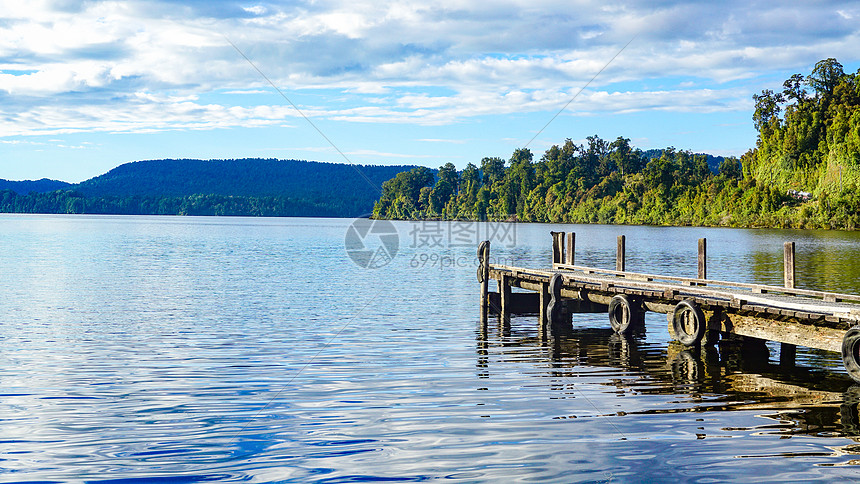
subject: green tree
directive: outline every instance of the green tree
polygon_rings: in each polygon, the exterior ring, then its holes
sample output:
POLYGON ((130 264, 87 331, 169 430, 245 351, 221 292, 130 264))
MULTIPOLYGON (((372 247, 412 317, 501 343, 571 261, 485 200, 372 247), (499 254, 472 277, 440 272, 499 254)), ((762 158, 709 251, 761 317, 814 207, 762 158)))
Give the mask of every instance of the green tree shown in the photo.
POLYGON ((815 92, 827 100, 831 97, 838 82, 844 74, 843 67, 835 58, 829 58, 817 62, 811 73, 807 78, 807 83, 812 87, 815 92))

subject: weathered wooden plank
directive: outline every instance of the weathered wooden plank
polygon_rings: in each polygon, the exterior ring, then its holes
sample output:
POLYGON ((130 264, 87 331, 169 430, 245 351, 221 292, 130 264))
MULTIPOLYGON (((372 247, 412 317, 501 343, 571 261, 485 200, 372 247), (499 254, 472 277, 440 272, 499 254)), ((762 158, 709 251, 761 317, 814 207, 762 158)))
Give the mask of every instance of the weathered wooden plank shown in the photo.
MULTIPOLYGON (((841 351, 841 347, 844 331, 837 329, 816 326, 788 321, 782 322, 772 321, 755 317, 722 312, 714 319, 718 324, 717 328, 712 328, 728 333, 784 343, 837 352, 841 351)), ((713 313, 705 312, 709 320, 714 317, 713 313)))

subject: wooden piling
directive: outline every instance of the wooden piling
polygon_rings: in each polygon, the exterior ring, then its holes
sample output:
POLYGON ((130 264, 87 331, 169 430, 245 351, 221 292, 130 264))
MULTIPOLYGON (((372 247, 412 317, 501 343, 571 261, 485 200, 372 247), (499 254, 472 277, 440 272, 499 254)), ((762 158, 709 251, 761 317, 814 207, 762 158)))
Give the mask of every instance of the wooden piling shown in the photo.
POLYGON ((511 310, 511 293, 510 276, 503 275, 499 278, 500 290, 501 315, 505 320, 510 316, 511 310))
POLYGON ((567 247, 565 263, 569 265, 575 265, 575 232, 570 232, 567 236, 567 247))
POLYGON ((481 315, 482 319, 485 319, 488 313, 489 307, 489 293, 488 289, 489 281, 489 263, 490 241, 483 241, 479 246, 478 254, 480 263, 479 267, 480 281, 481 315))
POLYGON ((784 242, 784 284, 786 288, 795 288, 795 242, 784 242))
POLYGON ((626 270, 625 267, 626 266, 625 259, 625 253, 626 237, 623 235, 619 235, 617 238, 616 265, 616 271, 620 271, 622 272, 626 270))
POLYGON ((699 238, 698 241, 698 253, 697 276, 698 279, 707 279, 707 243, 706 238, 699 238))
POLYGON ((552 261, 553 265, 563 263, 564 245, 564 232, 550 232, 553 239, 552 254, 552 261))
POLYGON ((795 365, 796 355, 796 346, 792 344, 785 343, 781 343, 780 346, 779 365, 784 366, 791 367, 795 365))
POLYGON ((541 283, 539 305, 540 305, 539 312, 539 326, 543 328, 549 323, 548 308, 551 297, 550 291, 548 283, 541 283))
MULTIPOLYGON (((784 242, 784 284, 786 288, 794 289, 795 285, 795 242, 784 242)), ((785 366, 794 366, 796 355, 796 346, 788 343, 782 342, 780 346, 780 365, 785 366)))

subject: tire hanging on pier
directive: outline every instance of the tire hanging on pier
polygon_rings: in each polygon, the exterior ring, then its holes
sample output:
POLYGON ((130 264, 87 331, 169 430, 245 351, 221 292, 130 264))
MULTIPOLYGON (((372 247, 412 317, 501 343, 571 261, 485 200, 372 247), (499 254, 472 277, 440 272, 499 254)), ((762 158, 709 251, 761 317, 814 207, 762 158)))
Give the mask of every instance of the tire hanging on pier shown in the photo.
POLYGON ((488 241, 482 241, 479 245, 477 251, 477 257, 479 262, 477 270, 477 279, 479 283, 483 283, 485 281, 484 276, 485 267, 484 266, 484 253, 488 248, 488 241))
POLYGON ((841 350, 841 354, 844 366, 851 378, 860 383, 860 326, 853 326, 844 334, 841 350))
POLYGON ((563 305, 561 297, 561 290, 564 283, 563 276, 557 273, 552 276, 549 283, 550 299, 547 309, 547 313, 548 319, 551 324, 559 323, 561 318, 563 309, 563 305))
POLYGON ((691 300, 683 300, 676 305, 673 314, 673 327, 677 340, 681 343, 687 346, 694 346, 700 343, 704 335, 706 327, 706 320, 704 314, 695 302, 691 300))
POLYGON ((608 313, 611 327, 617 334, 629 334, 638 326, 644 325, 644 313, 640 307, 632 302, 626 295, 614 295, 610 301, 608 307, 608 313))

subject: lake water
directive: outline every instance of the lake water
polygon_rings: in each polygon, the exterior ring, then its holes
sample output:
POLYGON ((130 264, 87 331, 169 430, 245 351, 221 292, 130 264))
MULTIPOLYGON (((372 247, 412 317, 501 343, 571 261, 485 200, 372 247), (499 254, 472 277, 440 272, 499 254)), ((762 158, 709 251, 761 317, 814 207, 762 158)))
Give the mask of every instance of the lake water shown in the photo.
POLYGON ((627 235, 628 270, 695 276, 697 238, 708 237, 710 278, 782 284, 782 242, 797 241, 798 287, 860 293, 860 234, 837 232, 549 225, 395 223, 397 250, 392 260, 376 259, 369 270, 355 263, 344 246, 351 219, 299 219, 1 215, 0 220, 0 482, 323 482, 456 480, 470 482, 603 482, 830 481, 860 478, 860 424, 857 411, 860 391, 843 372, 838 354, 798 348, 796 369, 779 368, 777 344, 769 344, 770 356, 727 345, 697 355, 669 343, 665 315, 648 313, 646 332, 626 341, 612 334, 605 314, 574 315, 574 334, 555 341, 541 341, 534 316, 514 317, 509 325, 479 321, 475 238, 494 233, 492 259, 548 268, 552 229, 577 232, 577 263, 613 268, 616 235, 627 235))

